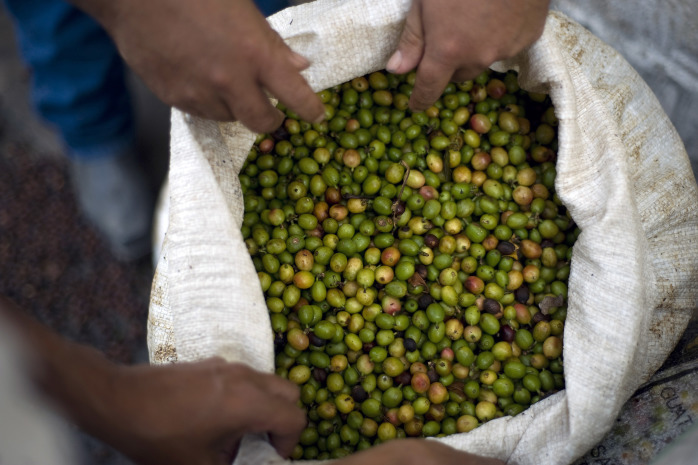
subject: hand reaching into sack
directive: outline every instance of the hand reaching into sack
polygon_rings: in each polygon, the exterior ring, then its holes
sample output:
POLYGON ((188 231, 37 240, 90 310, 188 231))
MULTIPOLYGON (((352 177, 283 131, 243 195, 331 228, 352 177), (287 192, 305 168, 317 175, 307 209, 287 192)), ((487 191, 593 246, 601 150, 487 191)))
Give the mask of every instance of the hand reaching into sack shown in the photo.
POLYGON ((157 97, 167 104, 194 115, 221 121, 239 120, 254 132, 268 132, 277 128, 283 120, 283 114, 272 106, 266 94, 270 93, 307 121, 323 119, 325 108, 299 72, 310 65, 305 58, 292 51, 269 25, 252 0, 202 0, 194 2, 186 0, 125 0, 116 2, 109 0, 69 0, 100 22, 111 35, 124 59, 157 97))
MULTIPOLYGON (((0 296, 0 314, 18 334, 20 341, 32 350, 28 352, 28 374, 41 393, 81 429, 109 444, 141 465, 186 464, 229 465, 235 458, 242 435, 249 433, 267 433, 272 444, 282 457, 289 457, 307 423, 305 413, 297 404, 300 394, 296 385, 275 375, 258 372, 242 364, 227 363, 220 359, 211 359, 196 363, 183 363, 167 366, 122 366, 111 363, 95 350, 66 340, 27 316, 12 302, 0 296)), ((465 453, 435 441, 419 439, 402 439, 389 442, 349 456, 337 461, 337 465, 391 464, 402 465, 433 463, 448 465, 501 465, 501 461, 465 453)))
POLYGON ((111 396, 104 396, 99 400, 101 408, 109 410, 110 414, 90 419, 91 427, 87 430, 142 465, 183 464, 230 465, 235 458, 241 438, 248 433, 268 433, 271 443, 282 457, 288 457, 306 425, 305 412, 298 407, 299 390, 296 385, 275 375, 258 372, 242 364, 229 364, 218 358, 195 363, 179 363, 168 367, 128 366, 116 367, 111 375, 112 382, 111 396), (103 405, 114 403, 119 407, 103 405))
POLYGON ((413 0, 397 49, 391 57, 386 67, 388 71, 401 74, 417 68, 416 82, 410 100, 410 107, 416 111, 421 111, 433 104, 441 94, 449 81, 463 81, 474 78, 495 61, 512 57, 541 37, 548 11, 549 0, 516 1, 512 0, 413 0))
MULTIPOLYGON (((324 106, 300 74, 309 64, 305 58, 292 51, 269 25, 251 0, 203 0, 199 2, 160 0, 147 1, 70 0, 97 19, 112 36, 125 60, 163 102, 188 113, 215 120, 228 121, 239 120, 254 132, 271 132, 283 122, 283 115, 268 102, 267 93, 274 96, 305 120, 318 121, 324 117, 324 106)), ((424 110, 436 100, 450 80, 461 81, 473 78, 495 61, 514 56, 541 36, 550 0, 533 0, 526 2, 499 0, 484 2, 468 0, 413 0, 398 47, 387 66, 388 71, 401 74, 417 68, 417 80, 409 105, 415 110, 424 110)))
POLYGON ((385 465, 427 465, 431 464, 450 465, 505 465, 501 460, 479 456, 460 451, 436 441, 421 439, 400 439, 391 441, 348 456, 335 462, 336 465, 364 465, 368 464, 385 465))
POLYGON ((297 406, 300 393, 296 385, 275 375, 258 372, 244 365, 227 363, 220 359, 158 367, 146 366, 121 366, 112 363, 95 350, 69 341, 24 315, 13 303, 0 296, 0 314, 18 334, 18 340, 28 348, 28 375, 44 396, 65 416, 83 430, 109 444, 139 464, 167 465, 188 464, 227 465, 232 463, 243 435, 249 433, 268 433, 270 441, 281 456, 288 457, 306 424, 305 412, 297 406))

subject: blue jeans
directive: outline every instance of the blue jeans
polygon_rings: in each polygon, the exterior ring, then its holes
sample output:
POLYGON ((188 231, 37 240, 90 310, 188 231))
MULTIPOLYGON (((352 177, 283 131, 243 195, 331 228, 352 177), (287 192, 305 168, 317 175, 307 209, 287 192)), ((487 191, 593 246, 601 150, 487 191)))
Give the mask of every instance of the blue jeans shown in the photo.
MULTIPOLYGON (((56 127, 71 157, 96 157, 120 154, 132 147, 135 139, 135 127, 132 103, 126 84, 126 67, 111 39, 96 21, 63 0, 3 0, 13 19, 21 54, 32 74, 32 99, 35 109, 41 117, 56 127)), ((287 0, 256 0, 260 10, 267 16, 287 6, 287 0)))

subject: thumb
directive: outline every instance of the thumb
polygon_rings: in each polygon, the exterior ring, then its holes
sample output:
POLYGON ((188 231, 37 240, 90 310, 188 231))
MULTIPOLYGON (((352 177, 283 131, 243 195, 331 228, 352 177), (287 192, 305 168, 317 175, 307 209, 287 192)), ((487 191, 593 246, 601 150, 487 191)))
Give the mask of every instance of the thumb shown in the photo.
POLYGON ((402 34, 396 50, 390 58, 386 66, 386 70, 395 74, 403 74, 417 67, 423 55, 425 46, 421 14, 421 2, 414 0, 408 13, 402 34))

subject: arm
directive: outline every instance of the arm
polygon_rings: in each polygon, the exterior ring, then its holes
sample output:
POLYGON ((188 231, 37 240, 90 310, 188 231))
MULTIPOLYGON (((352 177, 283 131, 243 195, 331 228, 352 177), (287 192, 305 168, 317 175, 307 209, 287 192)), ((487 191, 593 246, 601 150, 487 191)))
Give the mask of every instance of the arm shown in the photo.
POLYGON ((304 413, 296 404, 299 397, 298 387, 276 376, 257 372, 243 365, 225 363, 220 360, 210 360, 198 363, 186 363, 165 367, 134 366, 130 367, 113 364, 93 349, 67 341, 26 316, 10 300, 0 297, 0 313, 10 321, 27 347, 32 348, 30 375, 40 390, 77 426, 114 447, 140 464, 184 464, 193 463, 230 464, 235 455, 241 438, 245 433, 269 433, 271 442, 282 456, 290 454, 306 422, 304 413))
POLYGON ((69 0, 101 23, 111 35, 124 59, 154 93, 165 103, 192 114, 216 120, 239 120, 253 131, 267 132, 277 128, 283 120, 283 115, 269 103, 266 93, 270 93, 307 121, 318 121, 324 117, 324 106, 300 74, 309 64, 305 58, 291 51, 281 38, 270 26, 251 0, 202 0, 193 2, 188 0, 69 0))
POLYGON ((413 0, 398 47, 386 66, 389 71, 401 74, 416 68, 417 72, 415 85, 410 100, 410 107, 418 111, 426 109, 438 99, 449 81, 463 81, 474 78, 495 61, 512 57, 539 38, 543 30, 550 0, 413 0))

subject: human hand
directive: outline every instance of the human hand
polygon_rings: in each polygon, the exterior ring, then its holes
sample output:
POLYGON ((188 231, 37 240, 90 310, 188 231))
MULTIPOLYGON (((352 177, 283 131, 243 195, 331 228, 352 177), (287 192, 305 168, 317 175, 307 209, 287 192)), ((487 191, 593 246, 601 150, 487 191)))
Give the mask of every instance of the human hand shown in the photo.
POLYGON ((348 456, 335 462, 336 465, 363 465, 367 464, 396 465, 430 465, 434 464, 445 465, 505 465, 502 461, 491 458, 478 456, 460 451, 436 441, 423 439, 396 439, 348 456))
POLYGON ((0 295, 0 316, 7 320, 27 349, 27 373, 41 393, 58 408, 60 412, 84 431, 111 445, 141 465, 186 464, 229 465, 235 457, 242 436, 248 433, 267 433, 271 443, 282 457, 290 455, 306 424, 305 412, 297 405, 301 393, 296 384, 275 375, 258 372, 244 365, 227 363, 217 358, 194 363, 182 363, 160 367, 115 365, 92 348, 69 341, 26 315, 14 302, 0 295))
POLYGON ((268 132, 277 128, 283 120, 283 114, 270 104, 266 92, 277 98, 289 108, 308 121, 319 121, 324 115, 324 106, 299 72, 310 65, 305 58, 293 52, 270 26, 251 0, 201 0, 194 2, 187 0, 124 0, 116 2, 109 0, 70 0, 98 20, 111 35, 124 59, 162 102, 191 114, 220 121, 238 120, 255 132, 268 132))
POLYGON ((449 81, 464 81, 475 77, 496 61, 512 57, 539 38, 543 30, 550 0, 513 1, 509 0, 414 0, 408 13, 404 29, 397 48, 386 66, 388 71, 401 75, 417 67, 415 84, 410 100, 410 107, 416 111, 424 110, 435 102, 442 93, 449 81))
POLYGON ((103 402, 98 409, 110 413, 87 429, 140 464, 167 465, 188 464, 229 465, 235 458, 242 436, 248 433, 268 433, 271 443, 282 457, 287 457, 297 442, 306 423, 305 413, 297 406, 299 391, 296 385, 275 375, 258 372, 242 364, 228 364, 217 358, 197 363, 184 363, 163 367, 138 366, 134 367, 118 367, 113 375, 110 395, 101 396, 103 402))

